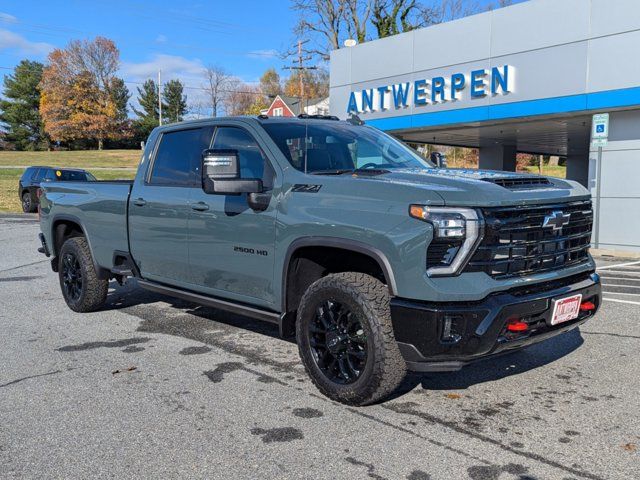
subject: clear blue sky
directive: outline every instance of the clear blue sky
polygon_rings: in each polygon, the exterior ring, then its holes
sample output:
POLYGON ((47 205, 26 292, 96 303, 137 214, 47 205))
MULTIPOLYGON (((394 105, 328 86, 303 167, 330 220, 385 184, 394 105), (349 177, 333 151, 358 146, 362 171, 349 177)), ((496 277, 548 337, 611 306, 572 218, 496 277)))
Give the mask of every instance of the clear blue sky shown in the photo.
MULTIPOLYGON (((298 14, 290 9, 290 0, 51 0, 44 1, 22 0, 3 0, 0 6, 0 68, 0 78, 9 72, 23 57, 43 61, 52 48, 65 46, 72 39, 94 37, 98 34, 113 39, 121 50, 121 75, 129 84, 129 90, 135 92, 135 83, 156 75, 160 68, 163 72, 163 79, 180 78, 188 86, 200 87, 202 83, 202 69, 209 64, 220 65, 245 82, 255 82, 266 68, 275 67, 284 77, 288 74, 281 69, 287 62, 278 57, 278 53, 288 49, 296 40, 292 32, 298 14)), ((492 0, 480 0, 481 5, 492 0)), ((200 92, 186 90, 187 94, 200 92)))

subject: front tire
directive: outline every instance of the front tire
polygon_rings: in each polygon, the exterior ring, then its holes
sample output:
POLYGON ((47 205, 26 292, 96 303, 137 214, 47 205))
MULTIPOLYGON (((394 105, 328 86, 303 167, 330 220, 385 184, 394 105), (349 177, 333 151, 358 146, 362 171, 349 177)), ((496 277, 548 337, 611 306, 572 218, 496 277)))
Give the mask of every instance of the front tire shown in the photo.
POLYGON ((34 203, 31 198, 31 194, 28 192, 24 192, 21 197, 22 201, 22 208, 24 213, 31 213, 35 212, 37 207, 34 203))
POLYGON ((90 312, 100 309, 106 301, 108 289, 108 281, 99 279, 94 265, 88 244, 84 237, 75 237, 67 239, 61 249, 59 256, 59 265, 58 272, 61 289, 65 300, 70 309, 77 312, 90 312))
POLYGON ((361 273, 347 272, 328 275, 314 282, 303 295, 298 311, 296 333, 300 356, 307 372, 318 389, 329 398, 348 405, 361 406, 377 402, 385 398, 399 387, 406 374, 406 364, 400 352, 393 333, 389 303, 390 298, 387 287, 374 277, 361 273))

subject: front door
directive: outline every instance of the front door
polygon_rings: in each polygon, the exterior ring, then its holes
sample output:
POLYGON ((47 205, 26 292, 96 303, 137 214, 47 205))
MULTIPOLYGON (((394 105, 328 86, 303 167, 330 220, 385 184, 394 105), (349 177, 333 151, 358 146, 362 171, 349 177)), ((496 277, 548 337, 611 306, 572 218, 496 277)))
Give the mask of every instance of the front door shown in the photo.
POLYGON ((216 131, 212 148, 238 150, 241 178, 261 178, 270 196, 268 207, 263 211, 254 211, 248 205, 247 194, 235 195, 222 195, 206 194, 201 188, 193 189, 191 200, 193 209, 189 221, 189 254, 192 282, 204 293, 268 307, 276 307, 273 281, 276 203, 273 194, 275 173, 271 164, 254 138, 247 130, 239 127, 221 126, 216 131))
POLYGON ((199 168, 202 151, 208 148, 213 134, 213 127, 209 126, 163 132, 145 178, 135 182, 130 198, 129 215, 130 249, 143 278, 186 288, 189 283, 188 236, 187 227, 191 206, 190 196, 199 179, 199 168))

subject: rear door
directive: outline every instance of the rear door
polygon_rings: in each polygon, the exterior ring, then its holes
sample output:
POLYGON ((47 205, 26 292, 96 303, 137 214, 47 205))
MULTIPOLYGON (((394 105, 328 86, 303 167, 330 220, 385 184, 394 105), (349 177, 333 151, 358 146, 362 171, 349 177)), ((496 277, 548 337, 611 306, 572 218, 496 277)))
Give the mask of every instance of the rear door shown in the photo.
POLYGON ((265 211, 254 211, 248 205, 247 194, 235 195, 223 195, 207 194, 200 188, 194 189, 191 199, 192 207, 189 223, 189 255, 194 288, 209 294, 269 307, 275 306, 273 282, 276 204, 275 200, 278 182, 274 168, 252 134, 244 128, 233 126, 218 126, 212 148, 238 150, 241 178, 262 178, 266 191, 268 206, 265 211))
POLYGON ((209 147, 213 132, 212 126, 164 131, 160 137, 145 177, 140 181, 135 182, 130 198, 129 213, 130 248, 144 278, 174 285, 185 287, 189 284, 189 269, 187 239, 187 224, 190 211, 190 195, 197 182, 202 150, 209 147))

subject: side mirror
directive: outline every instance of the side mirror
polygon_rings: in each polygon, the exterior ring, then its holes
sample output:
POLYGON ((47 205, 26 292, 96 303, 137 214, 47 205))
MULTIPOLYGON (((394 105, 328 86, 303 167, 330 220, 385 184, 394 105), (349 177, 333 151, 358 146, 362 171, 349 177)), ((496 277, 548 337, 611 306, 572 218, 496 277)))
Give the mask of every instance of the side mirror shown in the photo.
POLYGON ((262 180, 258 179, 241 179, 239 162, 237 150, 208 149, 203 151, 202 158, 202 186, 205 193, 212 194, 222 194, 261 193, 263 190, 262 180))

